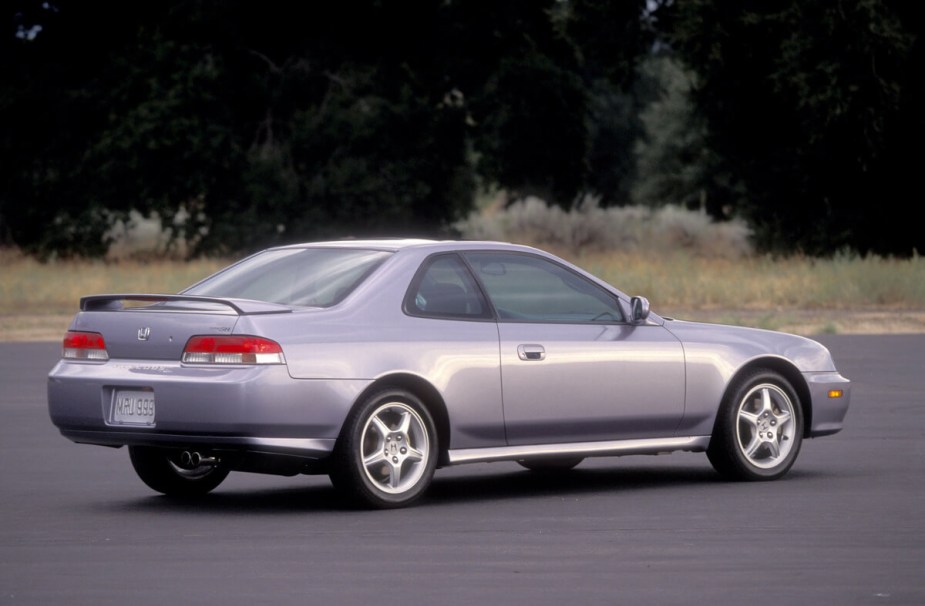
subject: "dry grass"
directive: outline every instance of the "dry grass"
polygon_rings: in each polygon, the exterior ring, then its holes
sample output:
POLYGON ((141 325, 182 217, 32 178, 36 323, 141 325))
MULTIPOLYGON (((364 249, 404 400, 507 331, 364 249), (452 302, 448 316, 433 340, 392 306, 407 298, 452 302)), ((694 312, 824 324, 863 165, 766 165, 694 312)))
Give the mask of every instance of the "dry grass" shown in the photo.
POLYGON ((842 254, 831 259, 815 259, 798 256, 780 259, 752 254, 747 226, 738 221, 715 223, 705 213, 669 206, 654 208, 636 206, 601 208, 591 199, 567 212, 533 198, 507 205, 501 196, 483 201, 482 208, 457 225, 465 237, 497 239, 534 245, 554 251, 629 293, 647 295, 655 310, 663 314, 800 332, 920 332, 925 326, 925 262, 920 258, 900 260, 842 254))
POLYGON ((40 263, 15 251, 0 249, 0 341, 19 340, 47 340, 61 338, 77 308, 80 297, 88 294, 122 292, 174 293, 210 274, 228 263, 222 260, 201 260, 189 262, 167 261, 153 261, 149 262, 129 261, 109 263, 97 261, 60 261, 40 263))
MULTIPOLYGON (((806 334, 830 332, 925 332, 925 260, 919 257, 903 260, 845 255, 826 260, 797 257, 777 260, 762 256, 726 257, 702 256, 693 253, 611 252, 572 253, 559 251, 564 257, 621 288, 627 293, 648 296, 655 311, 668 316, 756 326, 806 334)), ((227 264, 227 260, 167 261, 124 261, 115 263, 64 261, 42 264, 12 251, 0 251, 0 340, 56 339, 63 333, 82 295, 111 292, 176 292, 227 264)))
POLYGON ((774 310, 783 308, 813 310, 839 310, 873 308, 925 309, 925 260, 918 257, 909 260, 844 256, 828 259, 797 257, 774 259, 764 256, 749 256, 736 259, 700 257, 688 254, 642 255, 620 253, 573 255, 575 263, 630 293, 643 293, 660 306, 700 309, 774 310))
POLYGON ((663 315, 687 319, 752 326, 807 335, 827 333, 925 333, 925 260, 919 257, 906 260, 844 256, 831 259, 796 257, 781 259, 753 256, 736 259, 701 257, 675 253, 660 256, 625 254, 572 255, 570 260, 631 294, 640 294, 649 298, 654 310, 663 315))
POLYGON ((11 250, 0 250, 0 265, 2 269, 2 281, 0 285, 0 314, 17 314, 27 310, 32 314, 74 313, 80 296, 98 293, 120 292, 175 293, 228 264, 223 260, 201 260, 188 262, 168 261, 128 261, 107 263, 100 261, 57 261, 42 263, 11 250))

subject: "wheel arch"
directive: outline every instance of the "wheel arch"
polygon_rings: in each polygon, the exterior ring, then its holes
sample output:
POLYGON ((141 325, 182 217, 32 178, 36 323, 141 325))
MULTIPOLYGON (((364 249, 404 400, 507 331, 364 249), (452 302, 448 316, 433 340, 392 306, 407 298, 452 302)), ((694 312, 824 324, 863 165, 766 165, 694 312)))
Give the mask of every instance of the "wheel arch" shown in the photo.
POLYGON ((389 388, 401 389, 411 393, 421 400, 428 410, 434 422, 439 446, 438 467, 448 464, 447 453, 449 449, 450 435, 450 424, 445 402, 441 394, 432 383, 421 377, 410 373, 396 373, 380 377, 372 383, 357 397, 351 410, 366 400, 372 393, 389 388))
POLYGON ((779 373, 790 383, 799 399, 801 410, 803 414, 803 438, 809 438, 812 425, 812 400, 810 391, 806 381, 799 369, 786 359, 775 357, 763 357, 751 360, 740 368, 731 378, 727 385, 723 395, 724 400, 743 375, 758 369, 765 369, 779 373))

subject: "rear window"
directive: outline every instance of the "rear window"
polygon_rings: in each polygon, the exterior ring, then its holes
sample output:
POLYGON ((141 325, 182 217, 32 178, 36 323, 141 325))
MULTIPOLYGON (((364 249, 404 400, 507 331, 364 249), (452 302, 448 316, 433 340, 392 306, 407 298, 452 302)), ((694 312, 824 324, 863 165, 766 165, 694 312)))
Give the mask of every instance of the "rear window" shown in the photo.
POLYGON ((392 254, 388 252, 356 249, 337 249, 308 248, 269 250, 250 257, 186 290, 182 294, 227 298, 249 299, 289 305, 313 307, 328 307, 339 303, 392 254))

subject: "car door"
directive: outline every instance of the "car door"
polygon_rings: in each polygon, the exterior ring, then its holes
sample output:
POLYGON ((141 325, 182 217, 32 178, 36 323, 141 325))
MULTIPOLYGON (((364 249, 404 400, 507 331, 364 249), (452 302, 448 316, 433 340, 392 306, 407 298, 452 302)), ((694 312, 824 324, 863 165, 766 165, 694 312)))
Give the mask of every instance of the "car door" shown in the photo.
POLYGON ((498 315, 503 408, 507 440, 510 445, 580 442, 673 436, 684 411, 684 359, 681 345, 675 337, 658 325, 632 325, 626 322, 616 297, 593 281, 544 257, 517 252, 467 252, 465 256, 498 315))

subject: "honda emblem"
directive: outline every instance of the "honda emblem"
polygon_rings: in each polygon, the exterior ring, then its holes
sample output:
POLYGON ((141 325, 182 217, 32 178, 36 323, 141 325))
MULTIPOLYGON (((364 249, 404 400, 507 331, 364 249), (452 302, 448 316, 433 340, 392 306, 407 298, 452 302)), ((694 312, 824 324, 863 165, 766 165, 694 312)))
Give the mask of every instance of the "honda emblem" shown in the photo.
POLYGON ((150 327, 143 327, 138 330, 137 335, 138 340, 143 341, 148 341, 151 332, 150 327))

